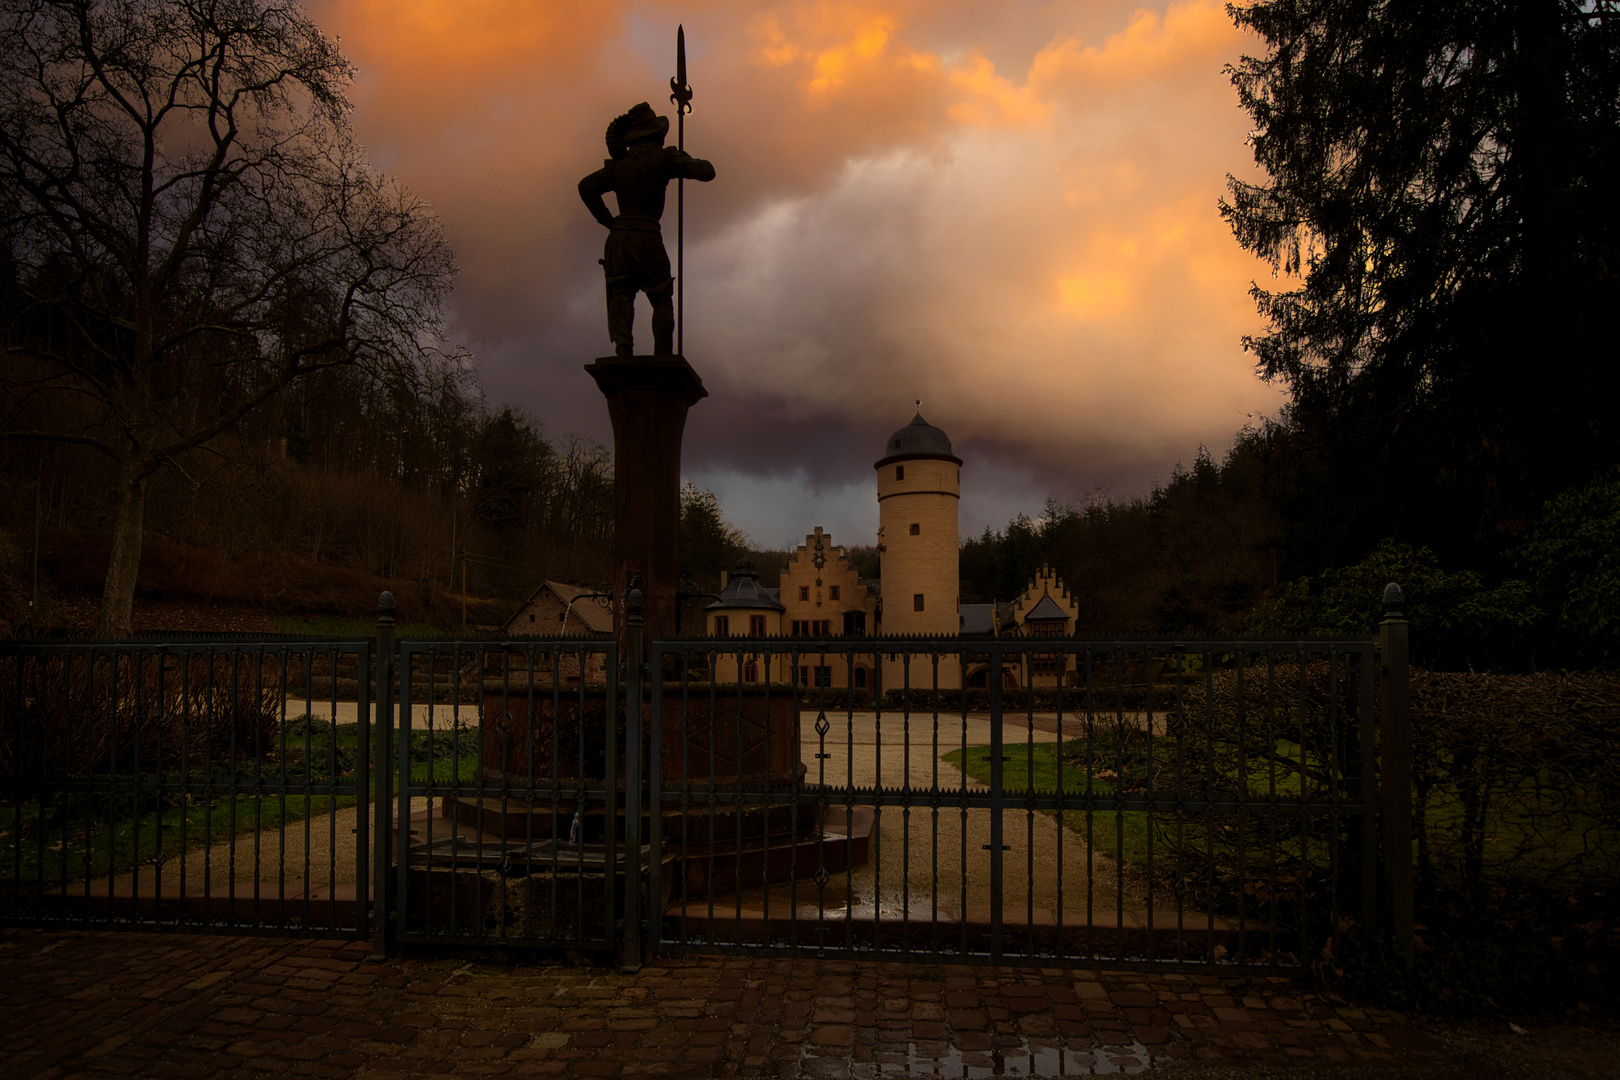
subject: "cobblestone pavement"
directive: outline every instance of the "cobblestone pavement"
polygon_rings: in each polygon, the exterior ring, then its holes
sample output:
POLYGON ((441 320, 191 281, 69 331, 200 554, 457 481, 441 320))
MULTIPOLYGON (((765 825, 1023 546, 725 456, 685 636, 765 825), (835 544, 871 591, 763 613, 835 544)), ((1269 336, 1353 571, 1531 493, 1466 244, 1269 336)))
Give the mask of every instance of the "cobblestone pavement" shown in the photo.
POLYGON ((1055 1076, 1152 1072, 1251 1077, 1330 1075, 1395 1077, 1612 1076, 1620 1045, 1615 1031, 1572 1027, 1454 1026, 1388 1012, 1328 1005, 1289 981, 1023 968, 925 967, 818 960, 682 957, 663 959, 630 976, 609 968, 555 966, 484 954, 475 959, 418 954, 375 963, 365 945, 291 939, 10 931, 0 933, 0 1075, 22 1077, 696 1076, 838 1077, 925 1076, 1055 1076))

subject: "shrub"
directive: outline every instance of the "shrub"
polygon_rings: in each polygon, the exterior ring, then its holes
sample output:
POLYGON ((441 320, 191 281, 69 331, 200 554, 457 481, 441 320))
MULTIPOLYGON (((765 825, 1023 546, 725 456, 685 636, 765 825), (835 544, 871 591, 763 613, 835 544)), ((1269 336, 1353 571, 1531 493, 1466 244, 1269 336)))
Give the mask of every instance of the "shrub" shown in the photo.
POLYGON ((67 651, 19 649, 0 656, 0 774, 36 777, 96 774, 149 774, 188 769, 205 770, 214 764, 266 755, 274 749, 280 708, 279 660, 273 655, 84 649, 67 651))
MULTIPOLYGON (((1474 674, 1413 670, 1411 708, 1415 895, 1420 945, 1418 970, 1407 973, 1384 942, 1358 933, 1344 939, 1345 953, 1325 957, 1325 969, 1359 992, 1394 1005, 1464 1011, 1491 1006, 1529 1007, 1565 999, 1601 1000, 1612 991, 1620 949, 1611 896, 1620 883, 1620 677, 1603 674, 1474 674)), ((1168 725, 1179 734, 1154 742, 1155 785, 1168 795, 1171 775, 1202 774, 1188 781, 1220 798, 1252 800, 1250 812, 1191 817, 1155 815, 1155 837, 1178 892, 1189 891, 1218 913, 1265 910, 1285 927, 1325 938, 1334 898, 1342 912, 1359 908, 1359 818, 1340 817, 1340 859, 1330 859, 1326 843, 1334 818, 1288 810, 1299 795, 1354 797, 1358 752, 1352 680, 1324 664, 1276 665, 1269 681, 1257 669, 1219 672, 1187 694, 1185 711, 1168 725), (1266 813, 1264 798, 1274 787, 1282 798, 1279 814, 1266 813)))

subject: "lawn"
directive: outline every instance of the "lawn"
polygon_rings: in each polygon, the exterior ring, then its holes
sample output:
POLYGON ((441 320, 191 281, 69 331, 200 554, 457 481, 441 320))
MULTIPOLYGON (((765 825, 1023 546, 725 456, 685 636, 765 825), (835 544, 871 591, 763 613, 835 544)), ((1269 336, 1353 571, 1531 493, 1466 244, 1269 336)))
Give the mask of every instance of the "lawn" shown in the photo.
MULTIPOLYGON (((337 638, 350 641, 371 639, 377 636, 377 622, 375 618, 351 618, 333 615, 279 615, 272 619, 277 633, 315 639, 337 638)), ((427 623, 406 623, 396 627, 396 636, 401 639, 441 639, 452 635, 427 623)))
MULTIPOLYGON (((190 784, 212 782, 217 794, 116 790, 107 776, 76 777, 82 783, 106 782, 106 787, 57 796, 47 803, 42 825, 40 803, 0 805, 0 881, 59 883, 122 873, 169 859, 232 837, 289 826, 355 805, 357 795, 339 793, 343 787, 353 788, 358 726, 301 717, 288 722, 260 761, 240 760, 233 767, 216 765, 211 773, 191 772, 190 784)), ((411 780, 416 783, 474 782, 478 774, 478 733, 475 729, 460 732, 412 733, 411 780)), ((179 784, 179 773, 161 776, 162 783, 179 784)), ((375 792, 374 783, 367 785, 367 798, 375 792)), ((149 785, 160 778, 140 778, 149 785)))
MULTIPOLYGON (((1545 804, 1564 801, 1551 792, 1530 783, 1523 792, 1496 791, 1484 830, 1483 864, 1488 871, 1511 866, 1521 876, 1568 874, 1573 867, 1611 870, 1620 842, 1594 820, 1577 815, 1549 812, 1545 804)), ((1064 826, 1090 838, 1095 850, 1135 866, 1148 865, 1150 818, 1145 811, 1065 811, 1064 826)), ((1251 757, 1244 784, 1258 810, 1272 791, 1285 808, 1277 835, 1265 831, 1264 816, 1254 813, 1251 826, 1259 824, 1267 847, 1292 862, 1300 856, 1297 819, 1286 813, 1287 802, 1299 796, 1299 775, 1279 765, 1274 778, 1268 764, 1251 757)), ((1009 797, 1028 791, 1057 792, 1061 767, 1059 743, 1005 744, 1002 782, 1009 797)), ((1438 788, 1430 793, 1425 812, 1434 861, 1441 864, 1460 862, 1462 806, 1452 791, 1438 788)), ((1120 790, 1114 775, 1116 750, 1110 744, 1094 754, 1091 778, 1071 757, 1061 760, 1062 789, 1066 794, 1112 796, 1120 790)), ((943 758, 980 782, 988 783, 990 774, 989 746, 952 751, 943 758)), ((1307 861, 1320 870, 1328 867, 1330 854, 1319 831, 1306 844, 1307 861)), ((1165 828, 1172 818, 1162 813, 1154 843, 1156 860, 1167 855, 1165 828)), ((1132 755, 1127 741, 1125 789, 1141 793, 1141 773, 1131 771, 1132 755)), ((1185 838, 1197 848, 1203 848, 1204 824, 1192 818, 1185 838)), ((1299 744, 1278 739, 1275 753, 1284 759, 1298 759, 1299 744)), ((1202 786, 1202 764, 1186 765, 1189 783, 1202 786)), ((1217 777, 1228 790, 1237 786, 1234 772, 1217 777)), ((1070 744, 1070 753, 1083 759, 1084 748, 1070 744)), ((1160 773, 1159 792, 1167 793, 1160 773)))
MULTIPOLYGON (((1032 786, 1038 792, 1057 792, 1061 773, 1063 793, 1111 796, 1118 790, 1111 778, 1092 776, 1089 787, 1085 772, 1067 760, 1061 762, 1057 743, 1003 744, 1003 789, 1009 795, 1026 793, 1032 786)), ((1147 865, 1149 826, 1148 813, 1137 811, 1094 812, 1066 811, 1063 816, 1065 826, 1086 837, 1089 816, 1091 830, 1088 838, 1094 850, 1118 861, 1123 849, 1126 862, 1135 865, 1147 865)), ((988 784, 991 774, 990 746, 954 750, 942 759, 961 769, 971 778, 988 784)))
MULTIPOLYGON (((1060 784, 1064 794, 1110 797, 1120 794, 1141 794, 1146 741, 1139 731, 1127 738, 1122 750, 1114 748, 1111 737, 1087 747, 1083 741, 1004 744, 1003 787, 1008 796, 1022 794, 1032 787, 1038 792, 1057 792, 1060 784), (1083 760, 1089 750, 1093 766, 1090 777, 1075 758, 1083 760), (1123 781, 1115 773, 1123 764, 1123 781)), ((1077 811, 1064 811, 1064 826, 1088 839, 1094 850, 1133 865, 1147 867, 1150 849, 1150 815, 1144 811, 1077 811)), ((1298 797, 1299 777, 1279 768, 1275 781, 1265 768, 1249 771, 1247 789, 1260 799, 1274 790, 1279 798, 1298 797)), ((943 758, 980 782, 990 782, 990 747, 982 746, 953 751, 943 758)), ((1279 740, 1276 752, 1284 758, 1298 755, 1298 745, 1279 740)), ((1201 775, 1191 763, 1187 767, 1188 784, 1197 783, 1201 775)), ((1165 846, 1161 838, 1156 845, 1156 857, 1163 859, 1165 846)))

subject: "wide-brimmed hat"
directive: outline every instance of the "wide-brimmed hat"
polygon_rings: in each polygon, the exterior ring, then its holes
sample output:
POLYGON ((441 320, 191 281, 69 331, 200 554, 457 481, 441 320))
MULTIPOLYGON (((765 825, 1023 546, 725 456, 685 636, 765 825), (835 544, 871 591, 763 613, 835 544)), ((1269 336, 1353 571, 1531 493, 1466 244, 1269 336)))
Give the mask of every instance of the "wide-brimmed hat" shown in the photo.
POLYGON ((668 118, 656 114, 648 102, 643 102, 634 106, 618 120, 620 138, 627 144, 656 139, 661 143, 667 135, 670 123, 668 118))

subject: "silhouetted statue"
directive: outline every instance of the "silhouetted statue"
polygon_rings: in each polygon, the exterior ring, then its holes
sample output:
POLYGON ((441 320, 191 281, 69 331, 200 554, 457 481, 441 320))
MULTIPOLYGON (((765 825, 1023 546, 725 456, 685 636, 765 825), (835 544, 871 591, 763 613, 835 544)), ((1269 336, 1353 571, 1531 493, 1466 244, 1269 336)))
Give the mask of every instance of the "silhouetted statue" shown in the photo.
POLYGON ((672 355, 674 323, 673 296, 674 283, 659 224, 664 208, 667 182, 679 177, 708 182, 716 176, 712 163, 663 144, 670 124, 644 101, 611 122, 605 138, 611 156, 601 169, 580 180, 579 193, 593 217, 610 230, 602 263, 605 269, 609 332, 618 356, 633 356, 633 314, 635 293, 645 291, 651 304, 655 355, 672 355), (602 197, 607 191, 616 193, 620 213, 615 217, 608 212, 602 197))

